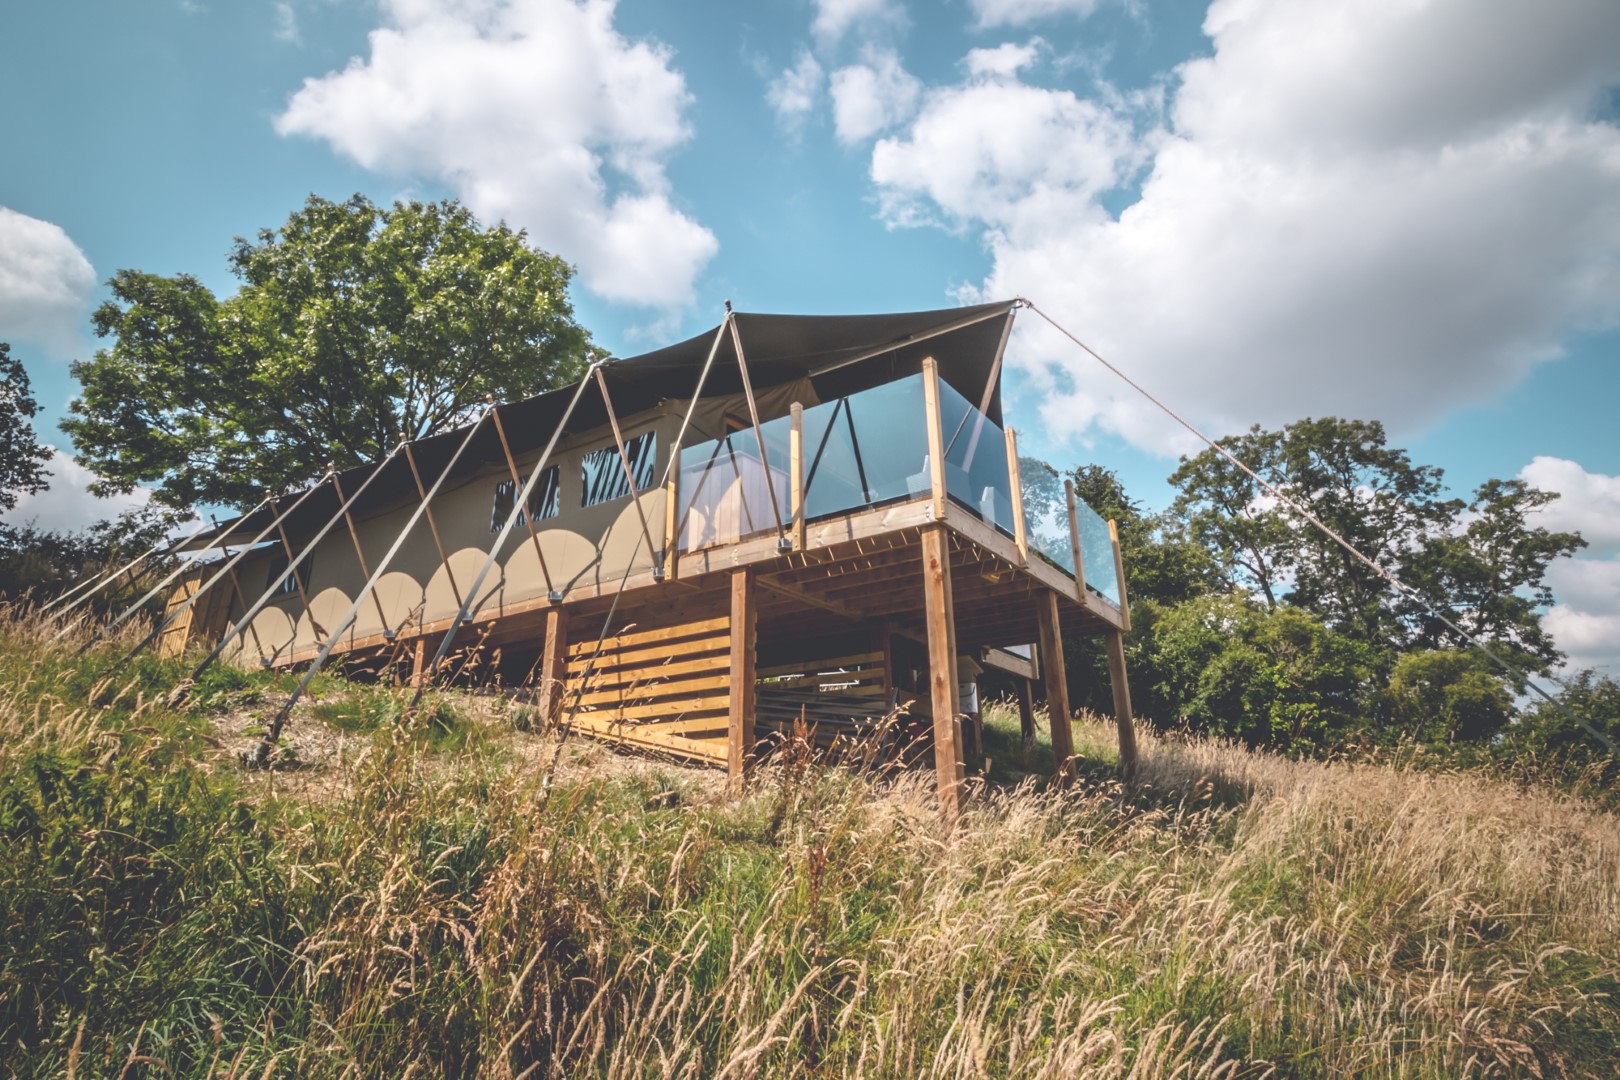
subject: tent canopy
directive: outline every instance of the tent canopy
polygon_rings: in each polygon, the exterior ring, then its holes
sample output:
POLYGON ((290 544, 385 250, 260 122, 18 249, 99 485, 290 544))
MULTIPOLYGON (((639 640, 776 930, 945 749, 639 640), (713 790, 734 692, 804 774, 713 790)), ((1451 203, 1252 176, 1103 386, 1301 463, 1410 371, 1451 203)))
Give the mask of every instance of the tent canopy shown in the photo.
MULTIPOLYGON (((894 314, 823 316, 736 313, 734 317, 752 385, 757 391, 809 377, 822 401, 844 396, 918 372, 925 356, 937 359, 941 378, 977 405, 989 389, 989 417, 1000 423, 1000 383, 987 387, 1017 302, 1005 301, 961 308, 894 314)), ((679 343, 632 358, 611 360, 602 368, 616 414, 624 418, 670 400, 689 401, 716 338, 718 326, 679 343)), ((543 447, 561 420, 575 389, 570 385, 496 408, 515 456, 543 447)), ((383 470, 350 510, 358 519, 416 498, 415 480, 402 454, 387 462, 356 467, 339 474, 343 491, 354 494, 379 467, 383 470)), ((342 504, 331 484, 314 493, 282 523, 291 539, 300 540, 312 535, 337 514, 342 504)), ((411 442, 411 450, 425 483, 431 485, 466 437, 465 427, 411 442)), ((250 542, 272 522, 276 511, 270 506, 201 534, 185 546, 189 549, 250 542)), ((739 395, 744 388, 731 335, 724 335, 702 394, 704 398, 739 395)), ((448 483, 505 459, 493 425, 485 425, 459 461, 448 483)), ((586 389, 563 434, 580 434, 606 425, 609 419, 600 394, 586 389)))

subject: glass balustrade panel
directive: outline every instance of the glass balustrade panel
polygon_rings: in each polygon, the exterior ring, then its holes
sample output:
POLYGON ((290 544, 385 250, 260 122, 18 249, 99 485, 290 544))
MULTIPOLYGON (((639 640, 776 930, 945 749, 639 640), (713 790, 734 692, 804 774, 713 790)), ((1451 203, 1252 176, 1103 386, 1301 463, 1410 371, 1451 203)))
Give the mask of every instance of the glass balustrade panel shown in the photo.
POLYGON ((1008 536, 1014 536, 1010 482, 1005 437, 1001 428, 975 407, 951 385, 941 379, 939 383, 943 437, 945 443, 946 489, 953 501, 975 513, 1008 536))

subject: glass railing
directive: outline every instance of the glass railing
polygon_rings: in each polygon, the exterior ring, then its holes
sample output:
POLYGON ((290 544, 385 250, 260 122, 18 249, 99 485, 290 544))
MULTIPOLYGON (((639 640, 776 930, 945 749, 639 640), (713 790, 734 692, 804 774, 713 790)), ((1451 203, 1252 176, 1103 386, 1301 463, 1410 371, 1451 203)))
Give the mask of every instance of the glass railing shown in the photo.
MULTIPOLYGON (((805 519, 811 521, 890 503, 928 497, 931 481, 923 375, 917 374, 805 409, 802 416, 802 458, 805 519)), ((791 416, 782 416, 761 425, 766 450, 762 463, 758 436, 750 429, 681 449, 677 512, 679 550, 690 551, 772 532, 792 521, 791 416)), ((953 504, 977 514, 1007 536, 1016 536, 1006 441, 1003 430, 944 380, 939 381, 946 492, 953 504)), ((1076 576, 1075 556, 1062 484, 1047 472, 1032 476, 1019 461, 1030 549, 1072 577, 1076 576)), ((1086 505, 1078 504, 1077 513, 1087 586, 1118 607, 1118 590, 1107 523, 1086 505)))
POLYGON ((1121 606, 1113 550, 1112 538, 1107 522, 1083 501, 1076 499, 1076 514, 1079 530, 1082 561, 1086 586, 1117 608, 1121 606))
POLYGON ((946 491, 953 501, 971 510, 1009 536, 1015 535, 1005 437, 1002 429, 976 408, 944 380, 939 380, 940 402, 946 466, 946 491))

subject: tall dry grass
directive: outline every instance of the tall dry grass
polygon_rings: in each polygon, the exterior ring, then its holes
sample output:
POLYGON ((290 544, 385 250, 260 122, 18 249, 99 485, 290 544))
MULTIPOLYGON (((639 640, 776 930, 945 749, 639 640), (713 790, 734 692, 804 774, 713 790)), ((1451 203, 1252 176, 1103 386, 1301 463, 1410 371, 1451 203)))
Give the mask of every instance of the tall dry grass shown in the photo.
POLYGON ((626 770, 600 749, 502 730, 499 718, 461 717, 486 737, 445 742, 389 707, 391 691, 329 684, 312 707, 370 717, 333 797, 312 801, 285 794, 287 777, 242 774, 216 744, 273 698, 274 676, 227 673, 170 706, 178 665, 146 664, 105 679, 110 648, 76 660, 47 644, 32 617, 0 616, 0 1053, 12 1075, 361 1076, 1081 1076, 1110 1077, 1614 1075, 1620 1031, 1620 822, 1575 799, 1467 775, 1284 761, 1211 741, 1164 741, 1143 733, 1143 783, 1129 791, 1106 779, 1110 729, 1082 723, 1076 742, 1099 765, 1076 790, 979 785, 955 834, 942 835, 927 776, 865 777, 792 756, 765 769, 739 799, 681 768, 626 770))

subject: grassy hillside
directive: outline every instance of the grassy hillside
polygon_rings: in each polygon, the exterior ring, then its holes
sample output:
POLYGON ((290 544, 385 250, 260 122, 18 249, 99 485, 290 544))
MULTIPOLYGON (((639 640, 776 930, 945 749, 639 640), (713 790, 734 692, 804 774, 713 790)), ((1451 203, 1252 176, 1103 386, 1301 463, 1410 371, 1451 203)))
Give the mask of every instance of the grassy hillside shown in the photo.
MULTIPOLYGON (((744 798, 726 799, 721 777, 524 732, 529 714, 491 699, 439 697, 421 718, 402 723, 395 693, 323 677, 290 728, 299 768, 245 774, 233 761, 286 681, 262 673, 214 672, 179 706, 168 704, 181 667, 145 659, 109 678, 116 644, 76 658, 23 615, 0 615, 0 1070, 18 1076, 1056 1076, 1614 1075, 1620 1044, 1620 819, 1562 795, 1466 775, 1284 761, 1219 744, 1145 739, 1142 785, 1127 792, 1109 780, 1110 732, 1082 724, 1083 782, 1071 792, 982 783, 956 836, 941 839, 927 776, 878 779, 791 760, 766 770, 744 798)), ((1016 749, 1016 718, 993 714, 997 778, 1040 762, 1016 749)))

